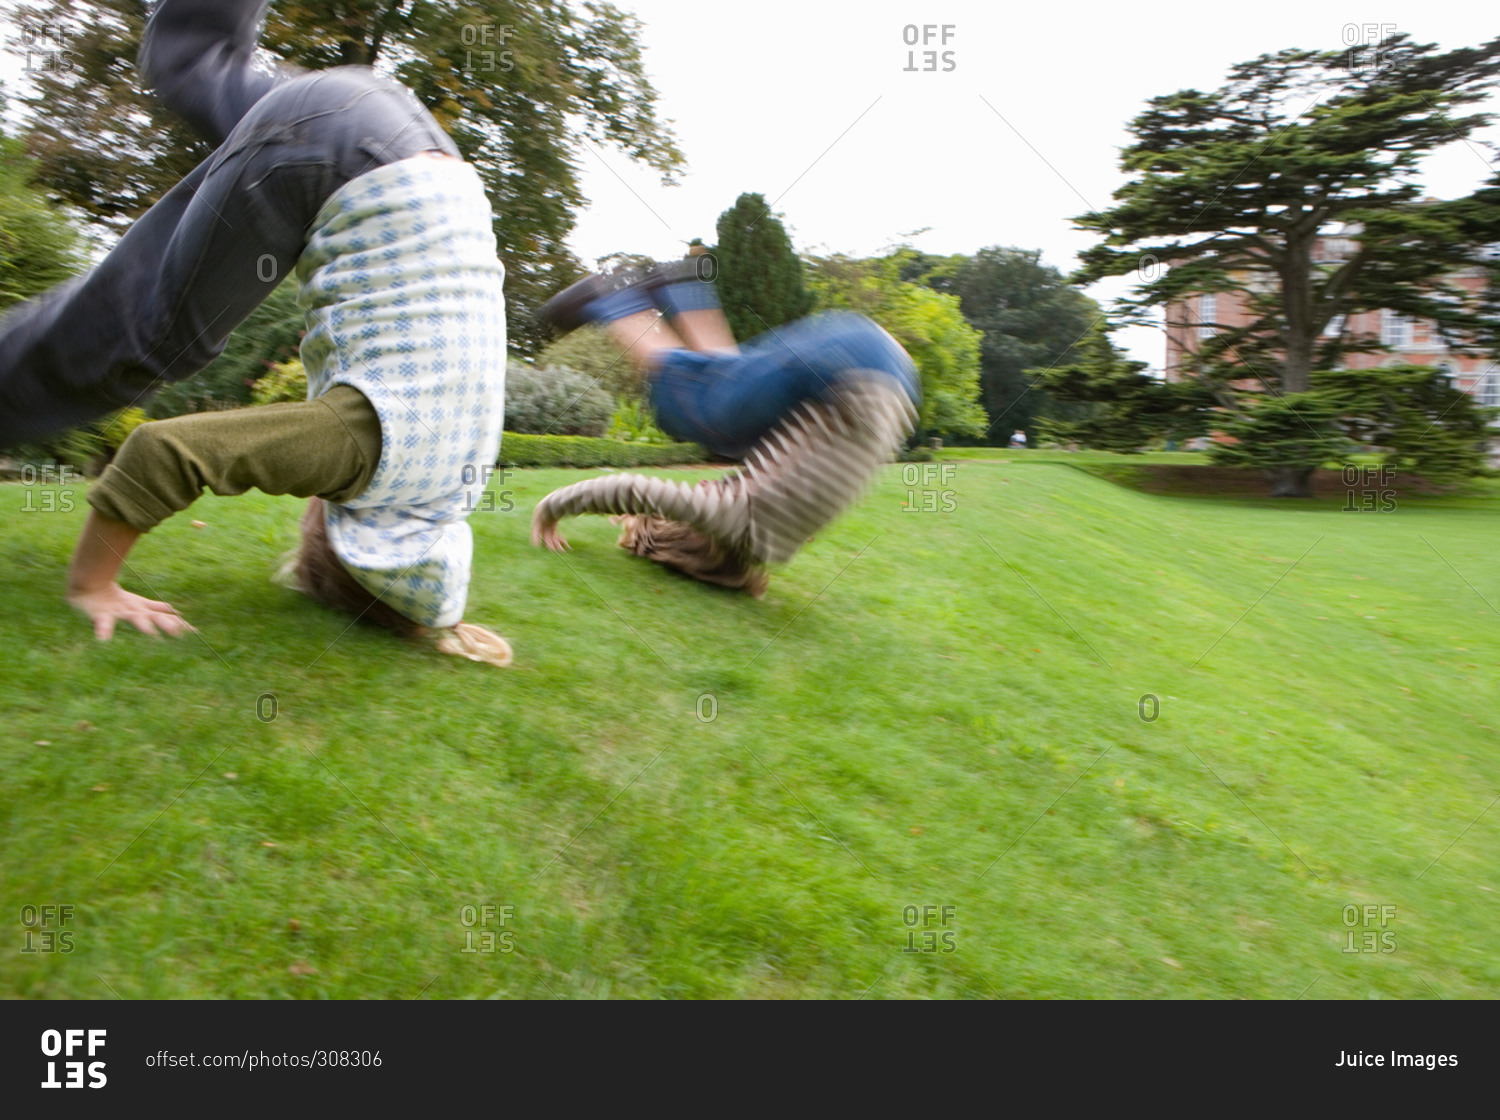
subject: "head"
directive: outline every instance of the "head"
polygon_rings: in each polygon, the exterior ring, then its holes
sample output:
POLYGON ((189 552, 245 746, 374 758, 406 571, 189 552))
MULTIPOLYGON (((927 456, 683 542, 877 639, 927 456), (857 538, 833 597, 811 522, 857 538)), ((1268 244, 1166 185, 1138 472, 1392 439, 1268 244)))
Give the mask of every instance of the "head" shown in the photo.
POLYGON ((301 546, 286 558, 278 580, 319 602, 410 639, 428 643, 439 651, 502 667, 510 665, 513 655, 505 640, 482 626, 461 622, 451 628, 430 628, 408 618, 360 584, 342 563, 327 538, 324 502, 316 497, 310 498, 301 522, 301 546))

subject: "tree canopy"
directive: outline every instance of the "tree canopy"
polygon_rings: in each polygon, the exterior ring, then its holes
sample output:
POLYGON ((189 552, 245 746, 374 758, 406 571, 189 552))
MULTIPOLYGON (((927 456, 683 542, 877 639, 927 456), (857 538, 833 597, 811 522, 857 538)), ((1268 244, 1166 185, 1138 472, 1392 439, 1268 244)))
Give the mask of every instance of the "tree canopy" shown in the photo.
MULTIPOLYGON (((1081 215, 1076 223, 1103 239, 1084 253, 1078 281, 1136 273, 1136 288, 1123 305, 1124 318, 1143 319, 1147 312, 1199 293, 1236 292, 1251 312, 1247 324, 1206 323, 1210 336, 1186 359, 1185 372, 1214 386, 1223 406, 1233 411, 1248 407, 1232 383, 1253 379, 1268 393, 1299 394, 1309 389, 1311 371, 1337 367, 1346 353, 1381 349, 1381 341, 1337 328, 1359 312, 1385 309, 1434 322, 1452 348, 1476 352, 1500 346, 1500 327, 1493 318, 1500 237, 1500 174, 1470 197, 1444 201, 1424 199, 1417 175, 1424 155, 1464 139, 1493 119, 1491 113, 1466 111, 1486 98, 1500 76, 1500 40, 1444 53, 1397 33, 1378 45, 1374 65, 1351 68, 1347 51, 1282 50, 1233 67, 1225 85, 1210 94, 1190 89, 1154 98, 1129 127, 1133 142, 1122 152, 1121 167, 1130 177, 1108 209, 1081 215), (1315 261, 1315 240, 1335 225, 1358 231, 1345 260, 1315 261), (1488 277, 1482 294, 1471 298, 1449 279, 1467 268, 1488 277)), ((1311 467, 1290 464, 1277 482, 1277 493, 1304 494, 1311 467)))
POLYGON ((803 263, 795 251, 779 215, 772 213, 762 194, 742 192, 734 205, 719 216, 716 225, 717 244, 712 252, 717 265, 717 282, 726 315, 736 338, 743 340, 806 316, 812 305, 812 296, 805 287, 803 263))
POLYGON ((919 372, 924 398, 919 419, 918 437, 933 435, 947 437, 980 437, 985 429, 985 416, 979 404, 979 333, 964 319, 956 297, 899 279, 905 256, 900 253, 884 258, 857 260, 840 256, 815 260, 811 284, 818 310, 837 308, 864 313, 890 333, 910 354, 919 372))
MULTIPOLYGON (((668 123, 657 117, 657 94, 645 71, 639 43, 640 21, 606 1, 590 0, 580 8, 558 0, 282 0, 271 7, 262 43, 270 57, 312 68, 365 63, 399 78, 429 108, 482 176, 494 208, 499 254, 506 265, 512 348, 529 355, 545 341, 528 312, 583 270, 564 244, 584 200, 579 179, 583 159, 593 145, 611 146, 669 177, 684 164, 668 123)), ((121 231, 208 153, 207 147, 140 89, 134 61, 147 13, 145 0, 49 0, 18 5, 19 24, 47 28, 70 50, 69 67, 37 72, 28 142, 44 186, 102 223, 121 231)))
POLYGON ((1037 438, 1039 417, 1077 413, 1037 381, 1038 372, 1076 357, 1090 329, 1104 320, 1099 306, 1067 281, 1058 270, 1042 263, 1040 251, 994 246, 969 255, 941 257, 912 253, 903 264, 902 277, 958 298, 963 317, 982 333, 980 356, 981 397, 990 437, 1001 441, 1013 430, 1020 429, 1037 438))

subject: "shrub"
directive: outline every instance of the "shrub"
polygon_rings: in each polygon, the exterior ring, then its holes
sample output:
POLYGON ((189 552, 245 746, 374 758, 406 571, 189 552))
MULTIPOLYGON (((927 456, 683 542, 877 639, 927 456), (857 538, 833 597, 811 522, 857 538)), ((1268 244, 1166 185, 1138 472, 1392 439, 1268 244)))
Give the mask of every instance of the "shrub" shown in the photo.
POLYGON ((252 390, 252 402, 257 405, 305 401, 307 397, 307 381, 304 366, 299 358, 292 358, 272 366, 269 372, 257 381, 252 390))
POLYGON ((536 358, 536 368, 543 370, 566 369, 582 374, 618 399, 638 399, 644 394, 644 382, 642 374, 601 327, 587 325, 546 346, 536 358))
POLYGON ((525 434, 506 431, 503 437, 497 465, 518 468, 570 467, 594 468, 603 467, 627 468, 705 462, 710 457, 702 447, 688 443, 646 444, 588 437, 525 434))
POLYGON ((513 361, 506 368, 506 429, 520 433, 542 435, 603 436, 615 406, 610 396, 585 375, 563 368, 541 370, 513 361))
POLYGON ((130 407, 67 431, 47 441, 17 445, 9 451, 10 456, 22 463, 68 465, 88 474, 97 474, 134 429, 149 419, 141 408, 130 407))
POLYGON ((624 400, 611 417, 607 434, 609 438, 630 442, 657 445, 671 443, 670 438, 656 425, 648 407, 638 400, 624 400))

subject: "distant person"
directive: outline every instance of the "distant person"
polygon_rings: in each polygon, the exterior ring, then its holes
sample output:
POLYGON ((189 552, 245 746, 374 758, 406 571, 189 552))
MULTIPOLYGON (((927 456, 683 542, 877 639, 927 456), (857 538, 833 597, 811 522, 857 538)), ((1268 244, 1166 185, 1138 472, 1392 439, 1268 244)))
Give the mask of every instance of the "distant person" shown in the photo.
POLYGON ((1015 430, 1009 440, 1009 446, 1015 448, 1027 448, 1027 436, 1023 430, 1015 430))

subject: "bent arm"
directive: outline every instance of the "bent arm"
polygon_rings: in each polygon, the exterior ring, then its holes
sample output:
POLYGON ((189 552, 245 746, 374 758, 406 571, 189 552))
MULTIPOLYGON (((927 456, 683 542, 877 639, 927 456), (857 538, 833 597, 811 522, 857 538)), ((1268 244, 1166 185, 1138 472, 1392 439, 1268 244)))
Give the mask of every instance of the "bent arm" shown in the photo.
POLYGON ((108 640, 118 620, 128 621, 144 632, 176 634, 190 628, 167 603, 139 597, 119 587, 117 576, 136 540, 168 517, 192 504, 205 488, 223 496, 257 488, 267 493, 349 500, 365 490, 380 460, 381 438, 378 415, 363 395, 348 386, 335 386, 323 397, 313 401, 190 415, 143 424, 133 432, 86 497, 92 508, 75 550, 68 581, 68 602, 92 618, 98 638, 108 640))
POLYGON ((283 77, 255 67, 254 57, 263 17, 270 0, 160 0, 147 25, 137 60, 144 79, 160 99, 214 146, 220 145, 246 112, 283 77))

